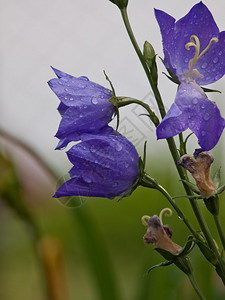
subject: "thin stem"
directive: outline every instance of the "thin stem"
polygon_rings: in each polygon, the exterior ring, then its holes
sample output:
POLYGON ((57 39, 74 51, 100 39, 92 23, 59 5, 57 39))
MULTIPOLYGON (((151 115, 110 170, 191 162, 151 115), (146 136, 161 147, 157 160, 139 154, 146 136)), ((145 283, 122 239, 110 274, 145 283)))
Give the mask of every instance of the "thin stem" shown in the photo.
POLYGON ((143 67, 151 87, 155 96, 159 109, 162 118, 164 117, 166 113, 162 100, 161 96, 158 89, 156 85, 155 85, 150 72, 146 63, 143 55, 139 47, 132 30, 127 13, 127 8, 123 8, 122 10, 121 8, 121 12, 125 27, 129 36, 133 46, 138 56, 143 67))
POLYGON ((181 210, 176 203, 172 198, 165 188, 162 187, 156 180, 152 178, 149 174, 145 173, 143 177, 143 180, 142 185, 143 185, 147 186, 145 187, 152 186, 153 180, 154 182, 156 187, 155 188, 159 191, 165 196, 177 213, 180 219, 182 219, 193 235, 198 239, 200 238, 199 234, 194 230, 189 222, 181 210), (147 184, 150 183, 150 185, 147 184))
POLYGON ((192 286, 198 295, 201 300, 206 300, 206 299, 203 295, 199 289, 195 280, 192 274, 190 275, 188 275, 190 281, 192 285, 192 286))
POLYGON ((219 234, 223 247, 224 251, 225 249, 225 237, 223 229, 221 224, 220 219, 218 215, 214 215, 214 220, 219 234))

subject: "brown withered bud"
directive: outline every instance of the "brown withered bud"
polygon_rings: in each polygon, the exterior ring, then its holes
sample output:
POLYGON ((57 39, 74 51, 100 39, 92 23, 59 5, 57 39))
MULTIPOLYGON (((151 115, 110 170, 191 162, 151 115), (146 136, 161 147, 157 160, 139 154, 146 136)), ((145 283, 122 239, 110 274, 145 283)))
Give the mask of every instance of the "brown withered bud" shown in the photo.
POLYGON ((201 195, 205 196, 209 196, 215 193, 216 189, 210 177, 210 167, 214 160, 213 156, 210 152, 204 151, 205 152, 201 152, 194 157, 187 155, 182 156, 177 164, 180 165, 189 171, 195 180, 196 184, 200 191, 201 195))
POLYGON ((157 215, 153 215, 155 216, 150 217, 148 221, 145 225, 147 227, 147 231, 143 238, 145 243, 150 243, 154 244, 156 248, 160 248, 163 249, 172 253, 177 253, 182 250, 182 247, 178 245, 171 240, 172 234, 172 230, 169 225, 162 225, 157 215))

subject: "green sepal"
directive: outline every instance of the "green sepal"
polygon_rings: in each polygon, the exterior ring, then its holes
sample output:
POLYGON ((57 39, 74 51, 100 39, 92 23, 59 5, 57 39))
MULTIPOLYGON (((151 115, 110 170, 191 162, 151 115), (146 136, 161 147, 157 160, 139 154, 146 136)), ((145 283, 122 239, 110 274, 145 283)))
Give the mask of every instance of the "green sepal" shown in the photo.
POLYGON ((217 258, 216 257, 212 250, 207 246, 206 242, 202 242, 201 240, 197 239, 195 239, 195 243, 196 243, 203 254, 208 261, 215 266, 218 264, 217 258))
POLYGON ((122 195, 118 200, 118 202, 125 197, 127 197, 131 195, 136 189, 140 184, 139 183, 139 178, 137 178, 137 179, 131 187, 122 194, 122 195))
POLYGON ((189 259, 187 255, 187 254, 191 252, 195 244, 194 243, 193 236, 189 236, 187 241, 184 247, 180 252, 176 253, 172 253, 164 249, 159 248, 155 248, 155 250, 161 254, 166 260, 171 262, 173 263, 181 270, 186 274, 188 275, 192 274, 192 267, 189 259))
POLYGON ((225 184, 223 185, 217 189, 217 194, 221 194, 225 189, 225 184))
POLYGON ((193 192, 199 195, 200 195, 200 192, 196 185, 186 180, 181 179, 180 181, 184 182, 193 192))
POLYGON ((147 272, 149 275, 150 271, 151 271, 156 268, 159 267, 163 267, 168 266, 174 263, 172 262, 174 261, 166 261, 164 262, 163 262, 154 266, 151 267, 147 272))
POLYGON ((123 9, 126 8, 128 4, 128 0, 108 0, 118 6, 119 9, 123 9))
POLYGON ((214 185, 216 189, 220 186, 221 182, 221 167, 219 167, 214 174, 212 180, 214 185))
POLYGON ((111 97, 108 101, 112 103, 115 107, 115 114, 117 118, 116 133, 117 136, 117 130, 118 132, 120 118, 118 106, 118 98, 116 96, 115 90, 113 85, 111 81, 107 75, 105 71, 103 71, 104 75, 105 75, 106 79, 109 83, 111 87, 112 91, 113 97, 111 97))
POLYGON ((204 91, 205 92, 216 92, 221 93, 221 91, 213 89, 205 88, 206 87, 201 87, 204 91))
POLYGON ((219 198, 217 194, 214 195, 206 198, 203 198, 205 204, 207 208, 213 215, 218 216, 219 212, 219 198))

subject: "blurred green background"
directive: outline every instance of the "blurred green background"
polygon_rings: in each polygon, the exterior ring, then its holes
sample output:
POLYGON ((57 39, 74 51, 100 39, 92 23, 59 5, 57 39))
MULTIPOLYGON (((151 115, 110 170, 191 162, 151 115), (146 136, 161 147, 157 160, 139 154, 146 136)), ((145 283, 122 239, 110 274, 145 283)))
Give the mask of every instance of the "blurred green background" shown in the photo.
MULTIPOLYGON (((167 267, 154 269, 147 276, 147 270, 152 266, 165 260, 153 249, 153 245, 144 244, 143 239, 146 229, 141 222, 141 216, 159 214, 162 208, 170 206, 166 199, 156 191, 140 187, 129 197, 119 201, 100 198, 85 198, 55 199, 51 197, 58 185, 30 154, 23 150, 14 157, 10 147, 4 145, 3 149, 7 150, 7 155, 13 163, 17 175, 19 174, 19 188, 26 207, 32 215, 40 234, 35 238, 28 224, 1 198, 0 205, 0 263, 1 267, 0 278, 0 300, 46 299, 111 300, 178 299, 189 300, 198 298, 192 288, 187 277, 173 265, 167 267), (34 249, 34 245, 40 247, 39 242, 44 239, 47 243, 48 261, 55 257, 58 264, 54 270, 59 273, 57 286, 63 290, 63 296, 52 296, 46 297, 45 284, 45 277, 39 257, 34 249), (20 164, 15 160, 19 157, 20 164)), ((224 299, 225 290, 213 269, 202 256, 197 247, 190 254, 196 280, 207 299, 224 299)), ((184 191, 172 163, 156 156, 153 164, 150 160, 147 169, 150 174, 154 177, 173 195, 182 195, 184 191)), ((181 245, 185 244, 189 233, 182 221, 173 213, 173 217, 163 217, 164 224, 169 224, 173 230, 173 241, 181 245)), ((187 199, 176 199, 195 229, 199 229, 187 199)), ((220 248, 220 243, 212 218, 201 201, 199 201, 200 207, 220 248)), ((13 177, 4 167, 1 159, 1 187, 7 175, 13 177)), ((224 213, 225 209, 224 196, 220 200, 221 206, 220 211, 222 222, 225 227, 224 213)), ((213 167, 213 172, 220 164, 220 154, 216 153, 217 157, 213 167)), ((10 196, 13 191, 10 186, 10 196)))

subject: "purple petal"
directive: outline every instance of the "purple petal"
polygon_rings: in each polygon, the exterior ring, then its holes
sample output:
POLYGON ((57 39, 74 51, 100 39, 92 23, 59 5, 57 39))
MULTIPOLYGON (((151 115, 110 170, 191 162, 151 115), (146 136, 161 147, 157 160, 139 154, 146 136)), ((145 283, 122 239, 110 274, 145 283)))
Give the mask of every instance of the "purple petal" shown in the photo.
POLYGON ((70 78, 74 78, 74 77, 57 69, 51 66, 52 69, 58 78, 66 77, 70 78))
POLYGON ((162 121, 158 126, 156 130, 157 138, 158 139, 162 139, 166 138, 166 139, 174 136, 184 131, 188 128, 188 120, 186 114, 183 114, 181 110, 179 108, 174 102, 171 107, 162 121))
POLYGON ((170 16, 166 18, 171 20, 169 24, 170 31, 165 31, 162 26, 166 26, 159 17, 159 24, 163 40, 164 51, 167 65, 172 67, 172 71, 175 71, 175 75, 179 76, 188 70, 188 63, 194 56, 195 51, 192 46, 189 51, 184 47, 190 40, 191 35, 195 35, 199 38, 201 46, 201 51, 206 48, 210 41, 212 37, 218 37, 219 33, 219 30, 214 20, 212 15, 206 6, 201 2, 192 7, 188 14, 179 20, 172 27, 172 20, 170 16))
POLYGON ((195 81, 200 85, 207 85, 216 81, 220 79, 225 73, 225 30, 218 35, 219 42, 213 42, 211 46, 207 52, 200 58, 196 65, 196 69, 204 76, 203 78, 199 78, 195 81))
POLYGON ((57 197, 77 195, 84 196, 113 198, 121 195, 133 185, 139 175, 138 158, 137 152, 133 145, 122 136, 117 137, 113 135, 108 136, 104 135, 100 136, 89 135, 88 139, 72 147, 67 153, 69 159, 73 165, 72 169, 70 171, 71 179, 62 185, 57 191, 54 196, 57 197))
POLYGON ((168 138, 174 136, 188 128, 190 128, 195 134, 199 140, 199 144, 203 150, 211 150, 217 143, 220 137, 225 126, 225 120, 221 117, 220 112, 216 105, 211 101, 206 98, 194 85, 190 84, 183 83, 181 84, 176 96, 175 103, 171 107, 168 113, 157 128, 157 139, 168 138))

